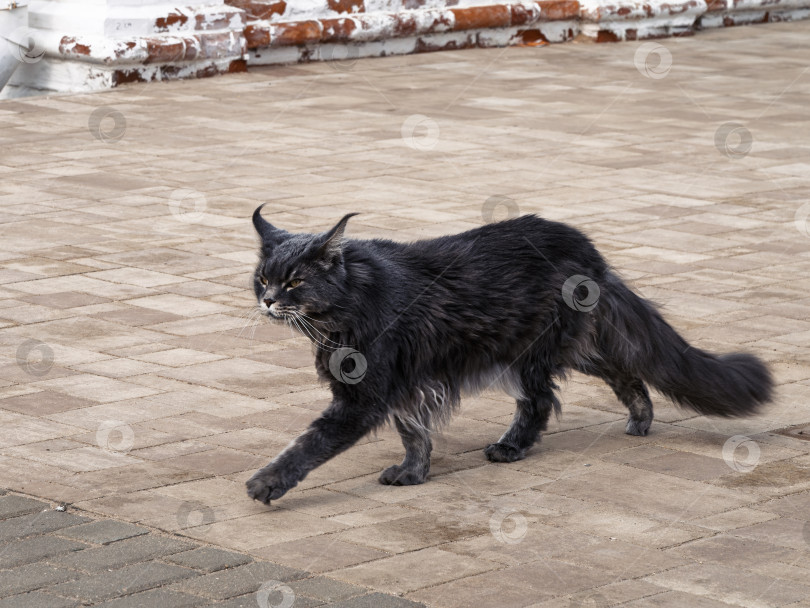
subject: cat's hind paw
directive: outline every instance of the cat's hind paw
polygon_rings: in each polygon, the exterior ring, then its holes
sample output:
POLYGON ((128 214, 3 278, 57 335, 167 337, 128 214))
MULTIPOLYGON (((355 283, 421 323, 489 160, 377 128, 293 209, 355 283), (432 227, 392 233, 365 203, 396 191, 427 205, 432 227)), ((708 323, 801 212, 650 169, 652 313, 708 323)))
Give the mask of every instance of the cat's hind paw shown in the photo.
POLYGON ((628 419, 625 432, 630 435, 641 436, 647 436, 653 419, 645 420, 635 420, 631 417, 628 419))
POLYGON ((418 485, 425 482, 427 475, 408 469, 403 468, 399 465, 393 465, 384 470, 379 477, 379 483, 386 485, 418 485))
POLYGON ((525 457, 525 451, 504 443, 492 443, 484 451, 487 458, 492 462, 512 462, 520 460, 525 457))

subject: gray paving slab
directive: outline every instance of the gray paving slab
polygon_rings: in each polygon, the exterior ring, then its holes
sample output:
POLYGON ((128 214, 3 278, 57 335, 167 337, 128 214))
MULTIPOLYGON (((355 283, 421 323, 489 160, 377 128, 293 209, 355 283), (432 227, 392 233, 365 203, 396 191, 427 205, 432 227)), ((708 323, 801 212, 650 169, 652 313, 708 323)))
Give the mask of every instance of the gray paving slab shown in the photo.
POLYGON ((47 559, 59 562, 65 558, 66 554, 86 549, 89 545, 71 540, 46 536, 34 536, 0 545, 0 568, 7 569, 22 565, 47 559))
POLYGON ((288 586, 292 589, 296 597, 304 596, 326 602, 333 602, 368 593, 366 588, 321 576, 320 576, 289 582, 288 586))
POLYGON ((253 561, 251 557, 247 555, 224 550, 213 547, 199 547, 189 551, 181 552, 171 555, 167 555, 164 560, 178 565, 199 570, 206 572, 212 572, 245 564, 253 561))
POLYGON ((173 589, 187 592, 217 600, 221 600, 256 592, 268 581, 284 583, 305 577, 309 574, 299 570, 265 562, 257 562, 188 579, 173 585, 173 589))
POLYGON ((89 521, 88 518, 73 514, 49 510, 11 518, 0 521, 0 543, 54 531, 89 521))
POLYGON ((36 512, 40 512, 50 507, 47 503, 33 499, 16 495, 5 495, 0 498, 0 520, 36 512))
POLYGON ((65 598, 37 591, 27 593, 3 598, 0 598, 0 608, 74 608, 82 605, 79 601, 65 598))
POLYGON ((132 537, 148 534, 150 530, 149 529, 126 522, 111 520, 97 520, 65 529, 59 530, 59 535, 75 539, 81 541, 91 542, 97 544, 106 544, 132 537))
POLYGON ((79 572, 45 563, 40 563, 29 564, 8 570, 0 570, 0 597, 15 595, 24 593, 67 581, 76 579, 82 576, 79 572))
POLYGON ((195 571, 177 566, 155 562, 146 562, 126 566, 119 569, 83 575, 74 580, 49 587, 48 592, 64 597, 79 599, 92 602, 98 602, 166 585, 182 579, 194 576, 195 571))
POLYGON ((210 605, 208 600, 198 597, 166 589, 154 589, 120 597, 98 604, 97 608, 190 608, 210 605))
MULTIPOLYGON (((218 608, 265 608, 261 600, 257 600, 257 595, 253 593, 212 603, 211 606, 215 606, 218 608)), ((292 605, 296 608, 308 608, 325 607, 329 605, 321 601, 301 596, 296 596, 292 605)), ((267 603, 267 608, 272 608, 275 606, 286 606, 282 595, 277 597, 271 597, 267 603)))
POLYGON ((100 547, 88 549, 79 553, 63 556, 57 559, 59 564, 78 570, 93 572, 105 569, 112 569, 140 562, 148 561, 194 548, 195 544, 180 539, 153 535, 144 535, 113 542, 100 547))
POLYGON ((371 594, 352 598, 344 600, 331 604, 332 608, 425 608, 425 604, 417 602, 404 598, 378 593, 371 594))

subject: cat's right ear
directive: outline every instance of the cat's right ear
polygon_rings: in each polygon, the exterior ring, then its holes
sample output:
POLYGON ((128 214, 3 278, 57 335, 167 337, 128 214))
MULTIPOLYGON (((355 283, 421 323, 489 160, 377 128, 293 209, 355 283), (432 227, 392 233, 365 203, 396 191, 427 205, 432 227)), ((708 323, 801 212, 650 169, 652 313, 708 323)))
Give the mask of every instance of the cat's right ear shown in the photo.
POLYGON ((261 239, 263 249, 268 249, 273 247, 282 241, 287 233, 283 230, 277 228, 265 220, 261 215, 261 210, 267 203, 259 206, 254 212, 252 218, 253 224, 261 239))

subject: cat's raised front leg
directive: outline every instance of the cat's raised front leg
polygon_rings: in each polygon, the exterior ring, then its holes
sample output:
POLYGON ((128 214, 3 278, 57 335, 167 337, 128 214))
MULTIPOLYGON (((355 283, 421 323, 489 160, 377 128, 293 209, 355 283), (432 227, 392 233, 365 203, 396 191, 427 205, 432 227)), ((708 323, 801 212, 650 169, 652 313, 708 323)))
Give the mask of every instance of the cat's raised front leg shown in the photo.
POLYGON ((412 426, 398 417, 395 417, 395 424, 406 451, 405 458, 401 464, 391 466, 382 472, 379 478, 380 483, 388 485, 417 485, 425 482, 430 468, 430 456, 432 449, 432 444, 429 431, 423 428, 412 426))
POLYGON ((259 470, 246 482, 248 496, 267 504, 271 501, 279 498, 305 478, 310 471, 353 445, 376 425, 373 418, 365 414, 358 404, 349 405, 334 401, 324 413, 310 425, 308 429, 266 466, 259 470))

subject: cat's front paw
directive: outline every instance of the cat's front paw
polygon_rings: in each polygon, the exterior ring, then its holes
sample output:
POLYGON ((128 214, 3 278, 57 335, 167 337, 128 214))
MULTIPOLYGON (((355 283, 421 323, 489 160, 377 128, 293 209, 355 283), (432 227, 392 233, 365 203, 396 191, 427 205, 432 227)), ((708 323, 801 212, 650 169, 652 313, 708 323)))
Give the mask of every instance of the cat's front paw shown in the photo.
POLYGON ((504 443, 492 443, 484 451, 487 458, 492 462, 512 462, 523 459, 525 456, 525 451, 504 443))
POLYGON ((284 483, 278 474, 272 469, 261 469, 250 478, 246 483, 248 495, 254 500, 258 500, 266 505, 270 505, 271 501, 282 497, 292 486, 284 483))
POLYGON ((404 468, 399 465, 393 465, 384 470, 379 477, 379 483, 386 485, 418 485, 425 482, 427 474, 422 474, 413 470, 404 468))

